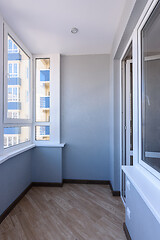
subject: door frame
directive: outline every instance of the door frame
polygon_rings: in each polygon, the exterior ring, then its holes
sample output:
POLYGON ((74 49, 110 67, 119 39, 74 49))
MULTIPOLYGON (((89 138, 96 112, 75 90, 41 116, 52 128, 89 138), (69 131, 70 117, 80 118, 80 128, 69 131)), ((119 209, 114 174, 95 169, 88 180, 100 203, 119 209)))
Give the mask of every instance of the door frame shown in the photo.
POLYGON ((132 45, 132 62, 133 60, 133 42, 132 35, 120 59, 120 195, 122 200, 125 206, 125 201, 123 197, 123 191, 125 188, 124 184, 125 184, 122 179, 124 174, 122 170, 122 166, 124 163, 125 145, 127 144, 125 144, 124 123, 125 116, 126 112, 126 108, 124 107, 125 95, 124 93, 126 92, 125 88, 126 76, 125 71, 126 73, 125 66, 126 56, 128 51, 132 45))

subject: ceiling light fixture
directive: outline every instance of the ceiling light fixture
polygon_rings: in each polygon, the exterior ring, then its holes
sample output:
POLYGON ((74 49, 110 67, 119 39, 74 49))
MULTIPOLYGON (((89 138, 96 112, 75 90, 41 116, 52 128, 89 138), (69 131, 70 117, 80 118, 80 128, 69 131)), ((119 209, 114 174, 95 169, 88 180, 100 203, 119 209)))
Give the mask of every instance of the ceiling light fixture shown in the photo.
POLYGON ((76 34, 78 32, 78 28, 75 27, 71 29, 71 33, 76 34))

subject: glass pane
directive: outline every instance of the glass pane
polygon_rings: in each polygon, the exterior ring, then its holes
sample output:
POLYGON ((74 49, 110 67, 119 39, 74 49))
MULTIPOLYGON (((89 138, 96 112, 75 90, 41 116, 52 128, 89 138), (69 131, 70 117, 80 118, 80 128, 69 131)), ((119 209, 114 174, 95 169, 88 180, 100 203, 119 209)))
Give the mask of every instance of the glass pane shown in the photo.
POLYGON ((50 126, 36 126, 36 130, 35 128, 36 132, 36 140, 40 141, 43 140, 43 141, 50 140, 50 126))
POLYGON ((50 59, 36 59, 36 121, 39 122, 49 122, 50 120, 50 59))
POLYGON ((28 72, 29 70, 30 60, 28 56, 25 53, 15 42, 8 34, 8 101, 7 118, 11 118, 11 119, 15 118, 13 113, 17 112, 16 117, 18 119, 29 119, 30 117, 30 105, 29 101, 30 97, 27 96, 30 94, 30 81, 28 72))
POLYGON ((142 31, 142 84, 142 88, 141 92, 142 96, 141 100, 142 112, 142 120, 141 124, 142 128, 142 160, 149 165, 155 169, 160 172, 160 91, 159 93, 160 87, 160 43, 159 39, 160 35, 160 4, 158 4, 145 25, 142 31))
POLYGON ((133 78, 132 67, 132 62, 130 65, 130 72, 131 70, 130 75, 130 150, 133 151, 133 81, 132 76, 133 78))
POLYGON ((4 148, 6 148, 22 143, 26 142, 30 140, 30 127, 8 127, 4 128, 4 148))

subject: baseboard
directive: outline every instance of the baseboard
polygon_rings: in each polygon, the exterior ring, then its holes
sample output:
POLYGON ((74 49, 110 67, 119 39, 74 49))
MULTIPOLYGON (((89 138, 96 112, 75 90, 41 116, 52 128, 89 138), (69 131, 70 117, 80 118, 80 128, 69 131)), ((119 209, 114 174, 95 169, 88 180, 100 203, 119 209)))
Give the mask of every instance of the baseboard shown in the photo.
POLYGON ((120 196, 120 191, 114 191, 112 186, 111 182, 109 183, 111 191, 113 196, 120 196))
POLYGON ((114 191, 111 183, 109 180, 89 180, 73 179, 63 179, 63 183, 78 184, 98 184, 105 185, 109 185, 113 196, 120 196, 120 191, 114 191))
POLYGON ((109 185, 110 183, 110 181, 100 180, 88 180, 74 179, 63 179, 63 183, 79 184, 94 184, 109 185))
POLYGON ((63 181, 62 183, 56 182, 32 182, 32 186, 41 187, 62 187, 63 185, 63 181))
POLYGON ((17 204, 25 195, 32 187, 32 183, 21 193, 11 205, 0 215, 0 223, 4 220, 11 211, 17 204))
POLYGON ((127 240, 132 240, 126 225, 124 221, 123 225, 123 229, 125 233, 127 240))

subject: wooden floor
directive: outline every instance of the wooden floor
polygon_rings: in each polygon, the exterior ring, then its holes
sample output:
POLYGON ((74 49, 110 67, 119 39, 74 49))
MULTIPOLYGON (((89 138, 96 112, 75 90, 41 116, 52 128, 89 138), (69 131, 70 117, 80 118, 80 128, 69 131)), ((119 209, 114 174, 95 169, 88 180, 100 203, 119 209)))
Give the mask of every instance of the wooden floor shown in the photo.
POLYGON ((57 240, 126 240, 123 230, 122 225, 124 221, 124 208, 120 199, 120 197, 112 197, 109 186, 101 185, 64 184, 63 188, 41 187, 33 187, 17 205, 0 225, 0 240, 57 240))

